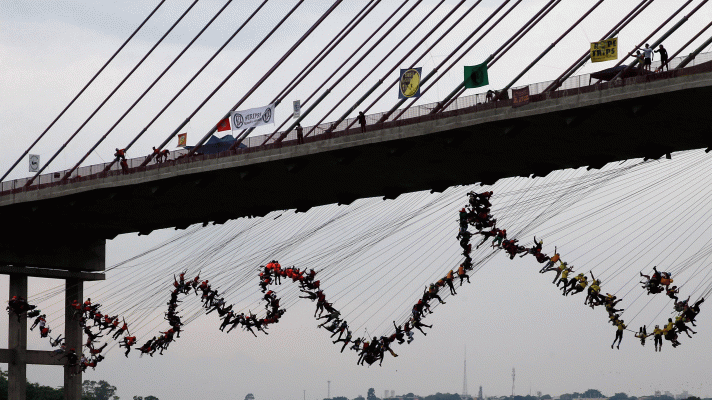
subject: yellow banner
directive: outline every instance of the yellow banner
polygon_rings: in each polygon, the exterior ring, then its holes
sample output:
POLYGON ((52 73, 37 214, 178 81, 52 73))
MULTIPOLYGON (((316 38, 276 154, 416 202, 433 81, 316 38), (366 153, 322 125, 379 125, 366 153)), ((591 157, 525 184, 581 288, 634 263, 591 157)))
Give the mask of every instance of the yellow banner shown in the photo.
POLYGON ((592 62, 600 62, 605 61, 614 60, 618 59, 617 52, 617 37, 597 42, 591 43, 591 58, 592 62))

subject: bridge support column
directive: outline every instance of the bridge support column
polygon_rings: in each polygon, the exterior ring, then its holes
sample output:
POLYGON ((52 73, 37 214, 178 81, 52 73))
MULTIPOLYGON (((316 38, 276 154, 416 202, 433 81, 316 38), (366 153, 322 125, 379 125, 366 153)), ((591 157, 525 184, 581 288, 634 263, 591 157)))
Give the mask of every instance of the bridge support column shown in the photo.
MULTIPOLYGON (((27 318, 24 316, 18 319, 16 315, 10 314, 9 319, 8 348, 10 351, 10 359, 8 363, 8 400, 26 400, 26 365, 27 331, 27 318)), ((9 299, 15 296, 27 298, 27 275, 22 275, 10 274, 9 299)))
MULTIPOLYGON (((76 278, 66 278, 65 299, 65 342, 68 349, 75 348, 80 356, 83 343, 83 333, 79 323, 73 317, 73 310, 71 306, 72 302, 76 300, 81 303, 83 302, 83 280, 76 278)), ((72 367, 64 365, 64 396, 66 400, 81 400, 82 388, 82 374, 80 369, 72 371, 72 367)))

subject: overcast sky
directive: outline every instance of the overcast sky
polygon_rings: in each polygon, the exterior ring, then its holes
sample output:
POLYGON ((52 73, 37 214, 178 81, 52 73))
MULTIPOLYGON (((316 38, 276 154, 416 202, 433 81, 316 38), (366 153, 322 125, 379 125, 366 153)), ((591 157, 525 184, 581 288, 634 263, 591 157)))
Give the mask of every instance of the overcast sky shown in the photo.
MULTIPOLYGON (((152 394, 162 398, 242 398, 250 391, 259 399, 278 399, 325 398, 328 379, 332 396, 357 397, 373 386, 380 398, 384 389, 421 394, 462 391, 464 346, 468 354, 468 384, 471 395, 482 384, 486 395, 511 394, 511 368, 517 367, 516 394, 541 392, 555 394, 596 388, 608 395, 621 391, 640 395, 662 390, 712 396, 709 320, 704 313, 699 320, 699 334, 674 351, 666 342, 663 353, 654 353, 650 342, 642 349, 627 332, 621 351, 609 350, 615 329, 605 323, 605 312, 584 308, 582 297, 562 299, 529 258, 511 262, 499 253, 473 276, 473 282, 426 320, 435 325, 426 338, 417 334, 415 343, 395 347, 400 358, 387 357, 382 368, 357 367, 355 354, 341 354, 311 317, 313 305, 307 301, 293 304, 282 322, 257 339, 244 332, 227 336, 217 331, 213 314, 195 321, 163 357, 125 359, 116 348, 97 371, 87 373, 84 379, 104 379, 119 387, 121 398, 152 394)), ((15 0, 0 2, 0 137, 0 169, 6 170, 156 5, 158 1, 50 1, 15 0)), ((632 299, 639 294, 630 282, 637 273, 665 259, 670 266, 705 247, 708 203, 699 203, 710 186, 698 182, 680 207, 674 186, 683 171, 703 183, 706 155, 695 152, 635 168, 588 192, 579 186, 573 191, 583 197, 566 200, 569 207, 527 229, 522 241, 531 241, 530 234, 544 235, 549 253, 556 244, 587 270, 603 273, 617 289, 633 290, 632 299), (558 225, 605 204, 620 205, 626 190, 634 192, 634 183, 649 190, 621 208, 621 216, 638 216, 625 229, 612 223, 589 230, 589 219, 562 230, 558 225), (678 247, 672 260, 659 246, 631 260, 641 243, 673 245, 692 227, 701 233, 690 248, 678 247), (672 224, 674 229, 665 237, 646 236, 625 246, 638 232, 664 231, 672 224), (651 183, 662 171, 675 171, 656 188, 651 183), (670 223, 683 214, 697 225, 670 223), (614 277, 615 265, 627 272, 614 277), (662 214, 672 208, 680 214, 662 214)), ((397 212, 435 201, 432 213, 417 226, 407 226, 370 248, 346 257, 329 247, 342 243, 329 231, 315 238, 311 250, 323 245, 325 270, 338 260, 349 265, 327 276, 348 315, 369 330, 382 330, 390 315, 409 311, 396 307, 416 295, 426 280, 447 270, 457 258, 455 213, 469 188, 454 188, 442 195, 412 194, 391 202, 365 199, 348 207, 325 206, 303 215, 287 215, 260 229, 281 231, 277 239, 289 242, 308 226, 350 209, 359 217, 386 216, 372 223, 383 228, 408 218, 397 212), (394 276, 371 275, 356 286, 363 291, 347 290, 343 279, 378 270, 392 256, 394 276), (381 284, 419 270, 424 276, 395 292, 381 284), (438 244, 446 231, 448 245, 438 244), (413 258, 398 258, 400 249, 413 258), (357 209, 373 202, 372 209, 357 209)), ((124 147, 260 2, 234 1, 206 33, 86 162, 90 164, 111 160, 114 147, 124 147)), ((71 167, 165 67, 224 2, 203 0, 93 119, 47 171, 71 167)), ((32 152, 47 160, 84 120, 191 2, 184 0, 169 0, 32 152)), ((297 1, 273 0, 139 141, 129 156, 140 156, 164 139, 297 1)), ((330 5, 330 1, 306 0, 303 6, 187 125, 189 145, 197 141, 330 5)), ((178 251, 172 262, 191 262, 162 270, 137 261, 135 269, 110 271, 107 281, 86 290, 104 304, 119 303, 101 296, 123 288, 128 274, 169 284, 173 272, 201 264, 204 275, 223 288, 231 285, 229 270, 248 271, 257 265, 241 261, 268 251, 286 266, 312 260, 304 247, 296 246, 274 254, 269 241, 246 240, 229 254, 234 259, 195 260, 178 251)), ((638 2, 626 0, 607 0, 517 84, 527 84, 554 79, 638 2)), ((466 94, 501 88, 591 6, 594 0, 565 0, 489 71, 490 86, 466 94)), ((547 210, 560 193, 544 184, 588 175, 581 171, 564 171, 547 178, 506 180, 494 188, 505 195, 494 206, 511 226, 526 227, 525 218, 547 210), (532 208, 518 197, 523 188, 547 195, 532 208)), ((243 109, 267 104, 366 2, 361 0, 346 0, 280 70, 245 103, 243 109)), ((352 96, 326 122, 337 118, 416 42, 417 36, 406 41, 366 83, 353 91, 353 86, 437 1, 427 0, 328 97, 335 102, 348 92, 352 96)), ((526 0, 417 104, 432 102, 446 96, 462 79, 461 66, 481 63, 546 2, 526 0)), ((292 100, 306 98, 401 1, 384 0, 340 47, 276 109, 279 123, 289 115, 292 100)), ((619 35, 621 57, 682 2, 658 0, 619 35)), ((426 74, 501 2, 486 0, 420 64, 426 74)), ((107 265, 113 265, 176 234, 170 229, 141 238, 127 234, 107 243, 107 265)), ((671 54, 710 20, 712 5, 706 5, 665 43, 671 54)), ((247 227, 241 221, 196 232, 192 244, 207 246, 247 227)), ((28 367, 29 380, 55 386, 63 384, 59 367, 28 367)), ((363 222, 346 220, 340 230, 353 230, 360 243, 369 243, 363 222)), ((633 325, 651 322, 666 302, 651 305, 633 325)), ((395 89, 371 111, 385 111, 397 101, 395 89)), ((333 103, 325 102, 304 123, 316 123, 333 103)), ((612 67, 615 62, 587 65, 581 73, 612 67)), ((53 283, 32 279, 34 294, 53 283)), ((27 177, 24 160, 10 177, 27 177)), ((48 345, 30 334, 32 348, 46 349, 48 345)), ((458 2, 447 0, 436 15, 443 15, 458 2)), ((417 32, 422 35, 436 23, 433 17, 417 32)), ((160 322, 160 308, 158 320, 145 326, 147 336, 160 322)), ((230 302, 243 302, 236 288, 230 302)), ((474 3, 470 0, 454 15, 458 16, 474 3)), ((275 127, 262 127, 254 134, 265 134, 275 127)), ((42 306, 55 309, 59 298, 42 306)), ((705 34, 688 51, 695 48, 710 35, 705 34)), ((0 290, 7 290, 7 279, 2 277, 0 290)), ((255 283, 251 296, 259 296, 255 283)))

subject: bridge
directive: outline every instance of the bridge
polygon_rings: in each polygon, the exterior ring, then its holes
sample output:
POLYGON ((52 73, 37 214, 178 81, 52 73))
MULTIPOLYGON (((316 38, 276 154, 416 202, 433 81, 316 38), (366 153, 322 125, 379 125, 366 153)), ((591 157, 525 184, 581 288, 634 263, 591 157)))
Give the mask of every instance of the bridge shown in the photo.
MULTIPOLYGON (((213 155, 196 156, 134 168, 125 176, 118 169, 75 177, 69 181, 47 182, 24 188, 25 179, 9 183, 0 196, 0 212, 7 223, 18 228, 15 236, 20 244, 31 238, 81 237, 104 240, 129 232, 147 234, 156 229, 183 228, 196 223, 222 223, 229 219, 263 215, 274 210, 295 209, 299 212, 321 204, 347 204, 359 198, 380 196, 390 200, 405 192, 428 190, 441 191, 450 186, 492 182, 510 176, 543 176, 556 169, 587 167, 597 169, 609 162, 638 158, 660 158, 673 152, 712 146, 711 117, 702 111, 712 104, 712 61, 682 70, 642 77, 531 96, 531 103, 514 109, 510 100, 475 105, 369 126, 364 134, 358 129, 317 134, 299 146, 295 139, 213 155)), ((86 170, 102 171, 103 164, 86 170)), ((19 244, 9 242, 4 245, 13 247, 19 244)))
MULTIPOLYGON (((522 105, 496 97, 492 102, 483 94, 458 98, 440 109, 440 102, 405 110, 402 119, 381 113, 367 116, 368 123, 364 130, 353 127, 354 119, 318 125, 301 145, 289 128, 276 137, 247 138, 244 148, 209 155, 175 152, 167 162, 145 165, 145 157, 129 160, 127 172, 114 165, 85 166, 24 179, 0 182, 0 215, 13 234, 0 244, 0 273, 10 275, 10 296, 26 296, 28 275, 66 280, 64 302, 67 310, 73 301, 83 301, 83 281, 104 280, 106 240, 127 233, 147 234, 160 228, 184 229, 193 224, 220 224, 235 218, 262 216, 274 210, 295 210, 301 213, 321 204, 349 204, 359 198, 378 197, 393 199, 404 193, 427 190, 442 191, 454 185, 489 184, 511 176, 544 176, 554 170, 583 167, 600 168, 610 162, 636 158, 671 157, 672 152, 712 147, 710 106, 712 102, 712 60, 690 65, 668 71, 603 82, 585 83, 588 77, 564 77, 563 90, 549 90, 550 84, 530 85, 529 100, 522 105)), ((10 319, 8 349, 0 349, 0 362, 9 363, 10 399, 24 399, 26 364, 64 365, 48 352, 27 350, 27 319, 10 319)), ((493 64, 561 1, 552 0, 487 60, 493 64)), ((82 332, 70 313, 65 314, 65 336, 68 347, 82 348, 82 332)), ((65 398, 80 398, 81 374, 75 374, 65 365, 65 398)), ((254 88, 260 85, 341 1, 336 2, 254 88)), ((644 0, 608 33, 618 32, 653 1, 644 0)), ((510 2, 505 1, 462 44, 468 41, 510 2)), ((691 2, 686 3, 648 37, 652 37, 691 2)), ((519 4, 518 0, 491 27, 495 25, 519 4)), ((361 12, 370 12, 378 2, 370 2, 361 12)), ((685 19, 658 40, 665 40, 685 19)), ((597 2, 580 22, 603 1, 597 2)), ((705 4, 703 0, 687 17, 705 4)), ((475 3, 453 27, 479 3, 475 3)))

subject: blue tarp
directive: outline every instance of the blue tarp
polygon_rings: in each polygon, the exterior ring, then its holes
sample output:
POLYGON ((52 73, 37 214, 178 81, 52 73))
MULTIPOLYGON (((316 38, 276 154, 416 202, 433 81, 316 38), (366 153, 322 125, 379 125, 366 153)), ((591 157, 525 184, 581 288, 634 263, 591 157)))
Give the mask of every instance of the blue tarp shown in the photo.
MULTIPOLYGON (((233 143, 234 143, 235 139, 232 135, 227 135, 219 138, 214 135, 212 135, 206 142, 198 151, 199 153, 206 154, 213 154, 218 153, 229 150, 233 143)), ((196 146, 185 146, 184 149, 190 150, 196 146)), ((247 146, 241 143, 237 148, 246 148, 247 146)))

